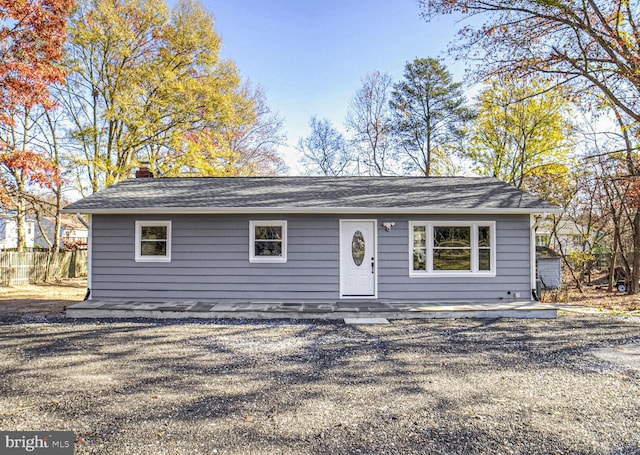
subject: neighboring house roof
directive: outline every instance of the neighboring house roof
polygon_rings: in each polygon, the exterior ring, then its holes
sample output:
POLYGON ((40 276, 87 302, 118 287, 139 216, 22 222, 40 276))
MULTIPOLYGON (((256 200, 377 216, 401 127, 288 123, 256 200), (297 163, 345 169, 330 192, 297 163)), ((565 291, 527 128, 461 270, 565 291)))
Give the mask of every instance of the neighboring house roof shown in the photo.
POLYGON ((67 206, 63 211, 72 212, 101 214, 118 213, 236 213, 242 212, 261 213, 376 213, 522 213, 559 212, 558 207, 494 178, 484 177, 238 177, 219 177, 215 178, 156 178, 132 179, 124 181, 67 206))
MULTIPOLYGON (((0 211, 0 219, 14 220, 17 219, 17 212, 15 211, 0 211)), ((30 216, 27 216, 26 221, 29 222, 34 223, 36 219, 30 216)))

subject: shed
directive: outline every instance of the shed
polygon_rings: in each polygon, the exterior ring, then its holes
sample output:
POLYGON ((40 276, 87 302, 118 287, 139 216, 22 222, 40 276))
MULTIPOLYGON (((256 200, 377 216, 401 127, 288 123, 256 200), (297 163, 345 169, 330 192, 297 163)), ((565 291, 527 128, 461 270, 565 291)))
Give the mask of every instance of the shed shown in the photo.
POLYGON ((561 258, 559 254, 549 248, 537 246, 536 251, 536 260, 538 277, 542 289, 551 290, 560 288, 562 284, 562 275, 561 258))

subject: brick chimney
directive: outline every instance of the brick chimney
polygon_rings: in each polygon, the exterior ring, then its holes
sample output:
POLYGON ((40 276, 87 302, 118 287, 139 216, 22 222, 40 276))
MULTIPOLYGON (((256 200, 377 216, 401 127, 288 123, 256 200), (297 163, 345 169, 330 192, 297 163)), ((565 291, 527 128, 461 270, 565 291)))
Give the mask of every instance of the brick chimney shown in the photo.
POLYGON ((135 173, 135 178, 152 178, 154 177, 148 165, 144 164, 140 166, 140 167, 135 173))

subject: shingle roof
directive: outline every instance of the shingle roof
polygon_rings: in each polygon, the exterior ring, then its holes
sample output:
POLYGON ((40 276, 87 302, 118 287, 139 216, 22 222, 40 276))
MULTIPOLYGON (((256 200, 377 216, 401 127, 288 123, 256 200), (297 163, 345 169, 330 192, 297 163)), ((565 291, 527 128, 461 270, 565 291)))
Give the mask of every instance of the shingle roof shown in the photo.
POLYGON ((495 212, 513 213, 556 212, 558 207, 494 178, 480 177, 222 177, 218 178, 151 178, 126 180, 67 206, 65 212, 96 213, 206 213, 229 212, 272 213, 318 212, 355 213, 393 212, 420 213, 474 213, 495 212))

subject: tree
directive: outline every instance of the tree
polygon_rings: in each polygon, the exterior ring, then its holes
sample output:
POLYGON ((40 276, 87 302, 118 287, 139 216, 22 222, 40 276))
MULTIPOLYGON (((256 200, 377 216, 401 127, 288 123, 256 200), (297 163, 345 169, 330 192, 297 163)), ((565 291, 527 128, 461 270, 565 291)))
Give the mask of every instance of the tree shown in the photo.
POLYGON ((30 108, 40 104, 49 106, 51 102, 49 95, 49 85, 64 80, 64 72, 60 65, 66 33, 67 20, 74 2, 73 0, 1 0, 0 5, 0 122, 9 124, 13 123, 12 110, 18 107, 30 108))
MULTIPOLYGON (((28 205, 38 201, 37 197, 30 192, 36 187, 52 189, 61 186, 58 168, 42 154, 22 147, 14 142, 10 142, 0 149, 0 186, 2 190, 0 194, 0 207, 15 210, 17 221, 17 249, 20 251, 25 249, 25 228, 28 205)), ((28 137, 28 133, 24 133, 23 137, 28 137)))
POLYGON ((461 83, 453 82, 451 75, 441 62, 434 58, 416 59, 405 64, 404 79, 393 86, 390 104, 394 114, 395 132, 408 159, 406 165, 408 169, 416 169, 427 178, 433 173, 442 174, 444 161, 457 151, 457 147, 465 133, 465 124, 471 117, 470 110, 465 107, 466 99, 461 88, 461 83))
MULTIPOLYGON (((170 13, 164 0, 84 0, 72 18, 68 65, 70 70, 68 86, 61 94, 68 116, 74 127, 72 133, 76 146, 76 152, 70 164, 90 182, 90 191, 94 192, 127 177, 140 160, 152 157, 155 163, 169 163, 172 159, 191 158, 185 163, 193 163, 190 144, 204 143, 225 145, 224 133, 257 123, 256 102, 243 90, 234 64, 219 57, 220 40, 214 29, 214 19, 199 3, 189 0, 181 0, 170 13)), ((217 162, 216 150, 206 150, 215 157, 199 156, 217 162)), ((191 171, 174 166, 172 172, 191 171)))
POLYGON ((640 198, 638 197, 637 180, 629 177, 624 150, 604 151, 601 146, 597 146, 590 155, 586 157, 585 164, 592 169, 593 178, 591 185, 596 188, 594 199, 597 203, 600 215, 600 229, 608 233, 610 240, 611 259, 609 270, 609 289, 615 284, 616 271, 620 262, 629 285, 628 290, 630 294, 637 293, 637 286, 634 290, 634 280, 637 284, 637 274, 640 269, 636 263, 638 247, 635 243, 638 227, 638 211, 640 198))
POLYGON ((587 0, 583 1, 525 0, 516 2, 507 0, 420 0, 426 18, 431 19, 441 14, 456 13, 486 17, 485 23, 478 28, 468 27, 461 30, 461 40, 454 46, 454 50, 461 51, 469 57, 478 56, 484 65, 479 68, 480 75, 504 74, 518 76, 535 74, 553 76, 560 84, 580 84, 589 91, 596 90, 600 96, 636 122, 640 121, 640 59, 637 52, 640 47, 640 32, 639 25, 640 5, 639 0, 611 1, 587 0))
POLYGON ((16 211, 18 231, 18 250, 25 248, 25 229, 27 204, 34 186, 52 187, 60 182, 56 166, 42 154, 32 149, 33 132, 32 114, 39 106, 48 111, 54 104, 49 93, 50 85, 64 80, 64 72, 60 65, 62 57, 68 17, 73 4, 72 0, 0 1, 0 200, 2 206, 16 211))
POLYGON ((268 105, 261 89, 252 87, 247 82, 242 89, 242 99, 234 106, 235 115, 223 124, 204 123, 202 127, 185 134, 179 142, 170 150, 163 150, 155 144, 147 145, 142 155, 161 176, 231 176, 276 175, 286 171, 286 166, 277 149, 286 142, 286 136, 282 133, 283 123, 279 116, 272 112, 268 105))
MULTIPOLYGON (((609 187, 614 189, 613 195, 608 195, 612 206, 612 213, 615 213, 615 206, 620 205, 619 213, 623 222, 627 224, 631 233, 630 249, 632 253, 625 255, 624 245, 620 246, 627 273, 629 294, 637 294, 640 289, 640 180, 637 173, 638 169, 638 152, 640 148, 637 138, 634 142, 633 137, 640 138, 640 131, 628 129, 624 123, 620 123, 621 132, 624 142, 623 152, 626 157, 619 166, 615 181, 609 182, 609 187), (631 256, 631 268, 629 264, 628 256, 631 256)), ((622 241, 623 234, 619 234, 619 241, 622 241)), ((618 153, 613 152, 612 157, 618 153)))
POLYGON ((546 189, 553 186, 554 175, 561 181, 568 172, 567 163, 572 144, 571 135, 571 125, 568 119, 569 106, 562 92, 550 88, 532 80, 515 80, 503 77, 492 81, 488 87, 481 92, 478 101, 478 116, 472 129, 470 148, 468 154, 475 164, 477 172, 484 175, 491 175, 515 186, 540 195, 544 193, 551 196, 546 189))
POLYGON ((244 98, 249 99, 251 102, 243 115, 239 116, 240 120, 224 128, 226 140, 236 159, 230 164, 234 171, 233 175, 242 175, 246 176, 257 175, 279 175, 288 170, 277 148, 286 144, 286 136, 283 130, 284 126, 283 121, 277 114, 272 111, 268 105, 263 91, 259 88, 253 88, 247 83, 243 88, 244 98))
POLYGON ((594 227, 597 222, 594 209, 592 185, 587 184, 592 176, 584 170, 584 166, 572 166, 567 172, 540 174, 534 178, 538 181, 536 187, 538 196, 562 208, 562 213, 546 216, 546 223, 550 225, 550 240, 563 261, 565 267, 575 284, 579 292, 583 292, 582 283, 589 266, 594 259, 593 252, 597 243, 602 239, 594 227), (571 249, 567 248, 566 241, 561 238, 562 230, 569 228, 576 236, 580 236, 580 248, 575 239, 571 249))
POLYGON ((328 176, 336 176, 345 174, 353 159, 343 135, 333 127, 328 119, 319 119, 315 116, 312 116, 309 123, 311 130, 310 135, 305 138, 300 138, 297 146, 298 150, 302 155, 302 161, 305 166, 307 174, 318 174, 328 176))
MULTIPOLYGON (((63 124, 65 120, 63 110, 57 107, 53 109, 42 109, 34 118, 33 122, 37 129, 34 139, 34 145, 57 169, 61 177, 48 188, 50 193, 40 198, 34 206, 35 215, 39 226, 42 216, 53 218, 53 235, 51 239, 41 230, 43 237, 48 244, 48 253, 59 252, 61 245, 60 233, 62 226, 62 217, 61 210, 64 204, 63 191, 65 186, 69 183, 65 178, 65 171, 62 161, 64 154, 64 144, 62 138, 64 134, 63 124)), ((50 253, 49 258, 49 266, 53 258, 50 253)), ((49 272, 49 267, 47 267, 47 279, 49 272)))
MULTIPOLYGON (((376 71, 367 75, 362 81, 362 86, 351 101, 346 121, 346 125, 352 135, 354 147, 358 151, 357 162, 363 164, 368 175, 384 175, 390 172, 391 162, 393 158, 393 146, 392 142, 393 124, 389 104, 389 93, 392 83, 391 76, 376 71)), ((358 173, 363 172, 358 168, 358 173)))

